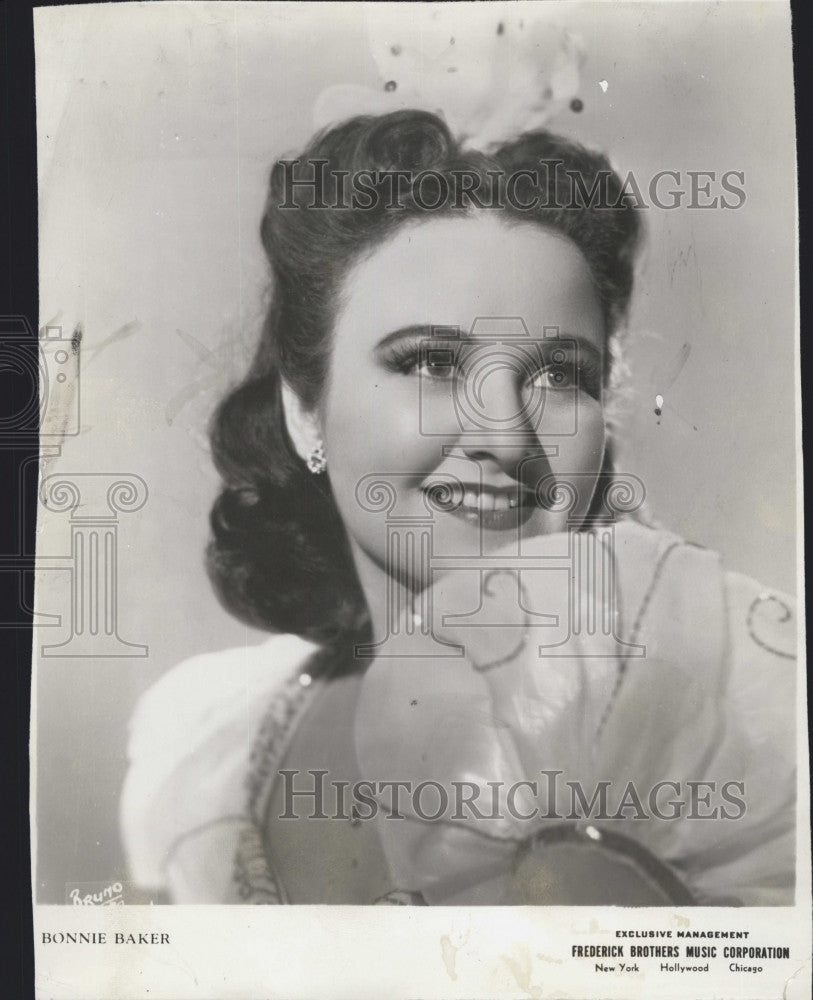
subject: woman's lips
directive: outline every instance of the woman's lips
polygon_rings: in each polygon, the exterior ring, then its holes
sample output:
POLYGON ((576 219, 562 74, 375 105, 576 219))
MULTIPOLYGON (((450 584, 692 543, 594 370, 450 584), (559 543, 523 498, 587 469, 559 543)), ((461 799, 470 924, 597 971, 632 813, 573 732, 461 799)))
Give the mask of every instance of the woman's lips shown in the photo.
POLYGON ((523 487, 515 486, 509 488, 464 486, 462 498, 459 489, 451 501, 443 506, 443 512, 447 513, 475 526, 488 530, 501 531, 515 529, 527 522, 539 508, 531 491, 523 487))
POLYGON ((523 504, 503 510, 471 510, 461 506, 455 509, 450 509, 448 513, 473 525, 488 530, 498 531, 515 530, 527 522, 538 508, 534 505, 526 505, 523 504))

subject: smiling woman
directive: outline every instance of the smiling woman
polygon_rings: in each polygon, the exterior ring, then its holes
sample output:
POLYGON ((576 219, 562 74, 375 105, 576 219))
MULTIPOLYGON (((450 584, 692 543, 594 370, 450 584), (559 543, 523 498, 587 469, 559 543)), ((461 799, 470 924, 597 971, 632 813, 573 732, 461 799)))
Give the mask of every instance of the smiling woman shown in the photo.
POLYGON ((215 414, 211 442, 224 486, 211 514, 210 575, 223 603, 241 620, 276 633, 264 646, 188 660, 144 696, 134 720, 122 818, 134 878, 167 889, 176 901, 494 903, 784 903, 793 895, 793 745, 774 724, 793 705, 792 616, 788 600, 723 571, 714 555, 631 519, 643 499, 640 481, 615 474, 605 404, 632 285, 640 219, 605 157, 539 129, 481 153, 457 141, 440 116, 409 110, 351 119, 316 136, 297 162, 327 165, 321 208, 281 160, 274 170, 261 232, 273 275, 273 296, 252 367, 215 414), (697 812, 695 783, 748 803, 725 827, 687 824, 683 807, 636 825, 640 797, 668 785, 697 812), (452 186, 456 177, 510 177, 517 197, 488 210, 448 197, 428 208, 409 180, 429 170, 452 186), (572 205, 555 186, 576 173, 588 192, 601 177, 615 208, 572 205), (539 773, 562 775, 586 808, 560 816, 539 773), (335 185, 362 172, 379 194, 367 207, 343 205, 335 185), (602 807, 601 788, 621 788, 618 810, 602 807), (435 808, 464 790, 452 815, 435 808), (561 162, 564 172, 539 172, 539 162, 561 162), (382 186, 405 181, 397 199, 382 186))
MULTIPOLYGON (((416 111, 353 120, 316 138, 299 160, 329 163, 328 179, 359 171, 381 171, 386 189, 393 169, 406 181, 398 209, 382 194, 370 209, 313 209, 311 188, 294 186, 281 161, 274 169, 262 234, 275 277, 275 295, 252 371, 221 408, 212 439, 227 486, 214 512, 213 573, 227 604, 251 623, 290 630, 292 569, 306 568, 300 613, 313 616, 308 637, 332 638, 367 619, 366 601, 353 580, 372 556, 370 532, 380 534, 380 523, 357 503, 357 484, 372 474, 408 476, 399 480, 399 505, 418 502, 428 474, 452 473, 463 454, 490 451, 490 467, 481 478, 476 461, 464 467, 463 484, 519 487, 522 473, 532 491, 552 463, 569 472, 601 469, 605 445, 600 389, 609 373, 610 337, 623 317, 629 299, 639 226, 636 210, 625 203, 619 211, 573 211, 555 196, 562 174, 536 174, 526 169, 542 160, 562 161, 591 187, 596 176, 609 176, 618 191, 621 185, 606 159, 545 131, 523 136, 490 155, 461 148, 438 117, 416 111), (410 175, 430 167, 451 176, 465 167, 483 177, 495 172, 550 184, 543 203, 555 206, 530 213, 508 207, 482 212, 449 201, 430 213, 408 199, 410 175), (581 345, 583 380, 560 393, 545 391, 545 420, 540 419, 540 398, 520 401, 524 378, 545 367, 542 357, 529 373, 517 351, 549 352, 554 337, 571 357, 581 345), (402 374, 406 354, 447 342, 452 331, 460 344, 459 375, 442 390, 418 371, 402 374), (330 488, 308 474, 305 462, 321 442, 327 456, 330 488), (430 338, 392 336, 416 325, 429 330, 430 338), (283 557, 295 539, 303 547, 298 557, 283 557), (277 599, 285 602, 278 620, 269 604, 277 599), (291 512, 301 521, 301 531, 285 524, 291 512), (278 545, 272 554, 258 551, 257 544, 278 545), (322 600, 339 604, 331 615, 322 600), (262 541, 252 529, 263 524, 262 541), (546 436, 555 447, 540 448, 546 436)), ((535 533, 565 523, 539 508, 535 533)), ((579 510, 588 507, 593 489, 581 489, 579 510)), ((326 190, 325 201, 333 204, 335 191, 326 190)))

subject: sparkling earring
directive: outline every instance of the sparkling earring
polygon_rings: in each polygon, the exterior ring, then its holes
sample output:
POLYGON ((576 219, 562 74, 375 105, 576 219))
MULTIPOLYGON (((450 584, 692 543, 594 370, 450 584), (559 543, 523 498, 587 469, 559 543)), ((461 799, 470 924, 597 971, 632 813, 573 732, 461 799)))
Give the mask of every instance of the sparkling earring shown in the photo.
POLYGON ((311 451, 307 459, 307 466, 310 472, 314 474, 321 474, 326 470, 327 464, 323 444, 321 440, 311 451))

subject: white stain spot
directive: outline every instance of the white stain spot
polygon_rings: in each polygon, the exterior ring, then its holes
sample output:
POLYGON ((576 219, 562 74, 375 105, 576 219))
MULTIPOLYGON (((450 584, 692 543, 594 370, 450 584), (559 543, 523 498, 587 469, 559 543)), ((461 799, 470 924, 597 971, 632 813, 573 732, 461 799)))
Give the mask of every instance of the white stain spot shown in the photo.
POLYGON ((457 980, 457 975, 455 967, 458 947, 452 944, 451 940, 448 935, 443 935, 440 940, 442 957, 446 970, 447 974, 453 981, 457 980))
POLYGON ((302 687, 307 687, 311 685, 312 681, 312 676, 306 673, 302 673, 299 677, 299 682, 302 687))
POLYGON ((599 81, 599 85, 604 93, 606 93, 609 85, 607 79, 599 81))

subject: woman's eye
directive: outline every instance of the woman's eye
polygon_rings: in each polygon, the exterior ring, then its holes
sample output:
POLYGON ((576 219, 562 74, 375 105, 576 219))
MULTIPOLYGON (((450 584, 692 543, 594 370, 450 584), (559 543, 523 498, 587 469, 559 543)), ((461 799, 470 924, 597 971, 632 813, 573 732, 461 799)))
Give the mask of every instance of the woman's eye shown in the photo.
POLYGON ((454 366, 448 363, 443 364, 425 361, 422 361, 418 367, 419 373, 430 378, 441 380, 448 380, 452 378, 455 371, 454 366))
POLYGON ((417 376, 424 379, 441 382, 449 381, 454 378, 458 370, 457 359, 454 351, 443 349, 434 349, 426 350, 410 346, 404 349, 397 349, 389 356, 385 358, 384 363, 388 370, 401 375, 417 376))
POLYGON ((535 389, 565 389, 570 388, 576 384, 575 366, 571 363, 547 365, 540 369, 536 373, 529 381, 529 385, 535 389))
POLYGON ((453 378, 456 371, 455 360, 452 352, 445 350, 430 351, 418 360, 416 369, 420 375, 437 380, 449 380, 453 378))

